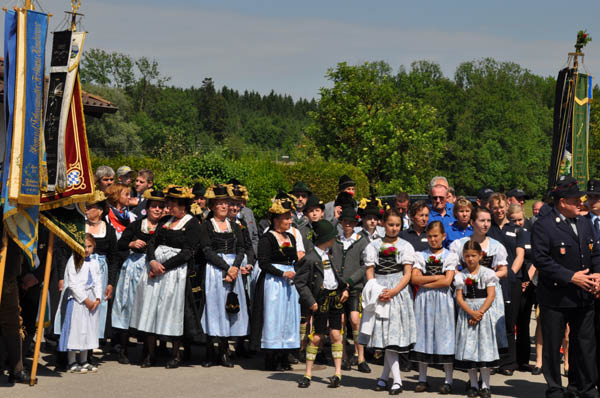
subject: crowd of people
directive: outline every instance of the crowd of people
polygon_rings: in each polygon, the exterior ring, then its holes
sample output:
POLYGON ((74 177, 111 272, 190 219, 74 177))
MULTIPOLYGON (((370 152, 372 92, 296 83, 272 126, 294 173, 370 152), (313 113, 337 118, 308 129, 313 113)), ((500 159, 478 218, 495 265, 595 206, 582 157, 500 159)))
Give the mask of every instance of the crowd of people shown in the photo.
MULTIPOLYGON (((190 357, 193 344, 205 346, 202 366, 233 367, 237 358, 262 354, 266 371, 290 371, 293 365, 306 367, 297 387, 310 388, 314 362, 334 364, 328 387, 344 386, 343 372, 353 368, 365 374, 371 373, 370 362, 383 364, 383 370, 373 383, 374 390, 396 395, 403 391, 402 372, 418 371, 417 392, 453 393, 455 368, 467 371, 466 396, 491 397, 491 374, 511 376, 517 371, 543 374, 548 384, 546 396, 598 397, 598 377, 596 344, 600 313, 594 309, 600 283, 600 181, 590 180, 587 192, 580 192, 575 179, 562 177, 552 192, 553 203, 534 202, 530 220, 524 214, 525 193, 518 188, 502 193, 483 187, 472 200, 455 194, 445 177, 435 177, 430 181, 429 200, 413 200, 404 192, 385 202, 376 197, 355 199, 356 184, 349 176, 340 176, 336 200, 324 204, 304 182, 297 181, 290 192, 280 192, 272 200, 267 217, 257 221, 247 205, 249 191, 235 178, 225 184, 154 187, 152 171, 102 166, 96 170, 97 191, 85 205, 85 256, 79 256, 58 240, 53 252, 53 277, 50 292, 52 323, 44 335, 48 346, 55 341, 57 367, 75 374, 98 372, 99 362, 94 353, 112 350, 121 365, 136 364, 144 368, 156 366, 159 355, 168 351, 167 369, 177 368, 190 357), (435 387, 427 381, 428 366, 440 366, 445 371, 444 383, 435 387), (133 340, 144 343, 141 359, 127 351, 133 340), (534 307, 536 324, 532 362, 530 327, 534 307), (568 375, 568 387, 563 389, 560 374, 568 375)), ((10 383, 27 381, 22 358, 32 347, 48 232, 40 227, 39 252, 41 266, 33 271, 23 265, 18 248, 9 244, 0 312, 0 329, 5 345, 10 383), (13 319, 20 300, 22 323, 13 319)))

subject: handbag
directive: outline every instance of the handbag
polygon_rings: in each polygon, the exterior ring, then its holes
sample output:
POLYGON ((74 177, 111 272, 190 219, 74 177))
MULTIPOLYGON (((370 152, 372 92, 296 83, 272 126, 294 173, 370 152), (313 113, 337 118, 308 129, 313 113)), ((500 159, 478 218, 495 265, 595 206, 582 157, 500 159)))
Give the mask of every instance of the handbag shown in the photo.
POLYGON ((227 313, 232 314, 237 314, 240 310, 240 305, 239 301, 238 296, 233 290, 233 287, 234 283, 231 283, 231 288, 227 296, 225 305, 225 309, 227 313))

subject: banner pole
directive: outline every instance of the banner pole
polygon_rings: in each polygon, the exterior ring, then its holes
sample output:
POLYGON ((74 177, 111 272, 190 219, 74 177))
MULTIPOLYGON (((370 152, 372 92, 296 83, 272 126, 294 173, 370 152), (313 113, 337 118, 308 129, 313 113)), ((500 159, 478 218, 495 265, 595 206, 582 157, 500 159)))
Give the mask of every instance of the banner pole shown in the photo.
POLYGON ((36 332, 36 341, 30 380, 29 386, 34 386, 37 382, 36 377, 39 359, 41 344, 46 308, 51 271, 54 242, 54 234, 50 232, 49 236, 46 259, 45 270, 42 293, 39 308, 38 322, 36 332))
POLYGON ((2 240, 2 248, 0 252, 0 302, 1 304, 2 296, 2 292, 4 277, 6 261, 7 248, 8 242, 6 229, 5 225, 3 229, 2 240))

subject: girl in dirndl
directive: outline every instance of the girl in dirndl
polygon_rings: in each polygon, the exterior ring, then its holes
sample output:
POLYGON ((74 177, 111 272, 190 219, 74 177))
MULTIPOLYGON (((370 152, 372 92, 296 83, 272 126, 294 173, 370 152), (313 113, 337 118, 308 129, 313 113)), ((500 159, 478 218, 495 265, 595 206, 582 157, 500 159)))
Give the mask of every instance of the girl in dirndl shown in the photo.
POLYGON ((246 266, 244 238, 238 224, 229 220, 228 215, 230 202, 235 199, 232 185, 218 185, 208 188, 205 195, 208 200, 212 215, 200 226, 200 248, 206 261, 204 285, 206 299, 201 321, 203 331, 209 338, 207 349, 207 356, 202 365, 206 367, 218 363, 226 367, 234 367, 229 350, 229 338, 247 336, 249 331, 249 316, 242 276, 240 269, 246 266), (219 353, 217 358, 214 351, 214 341, 218 341, 219 353))
POLYGON ((148 272, 143 273, 136 292, 130 323, 130 327, 146 333, 141 367, 146 368, 154 365, 157 335, 172 341, 172 355, 166 366, 167 369, 178 368, 181 362, 180 350, 184 328, 184 310, 188 263, 193 261, 200 234, 200 225, 195 217, 189 213, 192 200, 194 196, 189 188, 171 185, 164 190, 166 205, 169 209, 171 216, 161 219, 153 236, 148 242, 146 254, 149 267, 148 272))
POLYGON ((280 192, 273 200, 270 210, 271 226, 260 239, 257 254, 260 273, 256 286, 252 309, 251 346, 255 349, 261 348, 266 351, 265 370, 292 370, 287 354, 300 347, 300 312, 299 295, 293 281, 295 275, 294 266, 298 258, 295 236, 288 232, 292 223, 292 216, 291 211, 295 209, 295 197, 280 192))
POLYGON ((454 284, 456 291, 456 300, 459 310, 456 326, 456 338, 455 359, 456 367, 468 370, 470 381, 470 386, 467 390, 467 397, 490 398, 490 369, 497 366, 499 359, 496 331, 496 320, 491 308, 498 286, 499 279, 491 269, 481 266, 480 262, 483 257, 480 244, 473 240, 468 240, 463 247, 463 257, 465 265, 461 272, 456 274, 454 284), (477 370, 481 373, 481 389, 479 390, 477 370))
POLYGON ((86 234, 85 243, 85 259, 74 253, 69 259, 66 266, 65 277, 67 287, 62 291, 58 312, 64 313, 61 318, 60 335, 58 350, 62 352, 66 351, 68 360, 68 371, 72 373, 80 373, 97 372, 97 367, 88 362, 88 351, 99 347, 98 328, 98 308, 103 294, 101 282, 100 268, 98 262, 93 254, 95 243, 93 238, 90 234, 86 234), (79 362, 76 361, 77 352, 79 352, 79 362))
POLYGON ((465 243, 470 240, 478 242, 482 248, 482 258, 480 262, 481 266, 493 270, 498 278, 498 285, 496 286, 495 297, 490 311, 493 317, 496 321, 496 336, 498 340, 498 348, 503 349, 508 348, 503 294, 499 280, 508 276, 507 268, 508 266, 506 249, 500 242, 486 235, 490 228, 492 216, 489 209, 482 207, 475 207, 471 213, 471 224, 473 227, 473 235, 456 240, 450 245, 449 250, 459 256, 459 270, 465 266, 463 255, 463 248, 465 243))
POLYGON ((120 347, 118 362, 122 364, 130 364, 127 349, 129 338, 128 330, 137 287, 143 274, 147 272, 146 250, 148 242, 154 234, 159 221, 163 213, 165 195, 160 191, 155 189, 149 189, 144 192, 143 196, 147 217, 138 220, 128 225, 118 241, 118 249, 123 252, 130 252, 121 269, 113 303, 111 317, 112 325, 119 337, 120 347))
POLYGON ((423 392, 429 390, 429 385, 427 381, 427 370, 428 364, 442 364, 445 372, 445 381, 440 389, 440 393, 445 394, 451 393, 453 380, 453 368, 455 345, 455 309, 453 293, 451 287, 459 260, 457 255, 443 248, 443 243, 446 238, 444 226, 440 221, 434 221, 425 228, 429 246, 428 250, 416 253, 411 279, 412 285, 419 286, 415 299, 415 312, 417 332, 417 340, 414 348, 410 356, 413 361, 417 361, 419 366, 419 378, 414 392, 423 392))
POLYGON ((402 226, 402 216, 396 209, 388 209, 383 216, 385 237, 373 240, 363 251, 364 263, 367 268, 366 273, 368 281, 375 279, 377 285, 382 289, 378 299, 382 310, 376 313, 372 330, 365 330, 365 318, 362 319, 359 337, 359 343, 374 348, 385 349, 384 368, 382 373, 376 384, 376 390, 381 391, 388 388, 388 378, 391 370, 393 377, 393 382, 389 390, 391 395, 400 394, 403 390, 400 372, 399 353, 409 353, 416 341, 416 327, 412 293, 409 284, 415 255, 414 250, 410 243, 397 236, 402 226))

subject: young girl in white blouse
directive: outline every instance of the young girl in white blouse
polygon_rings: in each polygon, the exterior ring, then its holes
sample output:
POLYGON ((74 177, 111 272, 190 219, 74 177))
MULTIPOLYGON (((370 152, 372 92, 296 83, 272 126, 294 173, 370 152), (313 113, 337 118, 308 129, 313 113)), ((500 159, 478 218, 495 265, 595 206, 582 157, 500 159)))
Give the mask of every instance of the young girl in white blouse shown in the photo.
POLYGON ((390 370, 394 379, 389 389, 390 395, 397 395, 403 391, 402 381, 400 373, 399 354, 407 354, 413 347, 416 341, 416 329, 412 293, 409 285, 415 253, 413 247, 406 241, 398 237, 402 224, 402 216, 394 209, 390 209, 383 214, 385 237, 373 240, 365 249, 363 253, 364 261, 368 283, 374 279, 376 284, 382 289, 378 299, 383 311, 378 311, 372 324, 371 330, 366 331, 362 324, 358 342, 373 348, 385 349, 384 366, 383 372, 377 382, 375 389, 381 391, 388 388, 388 379, 390 370))
POLYGON ((98 329, 98 313, 97 309, 101 301, 102 295, 102 284, 99 264, 94 255, 95 242, 92 234, 86 234, 85 243, 85 259, 74 253, 68 261, 65 272, 65 283, 68 287, 63 291, 59 311, 63 311, 61 330, 58 350, 67 352, 68 364, 68 371, 72 373, 81 373, 96 372, 97 368, 88 362, 88 351, 99 347, 98 329), (75 358, 79 351, 79 361, 75 358))

